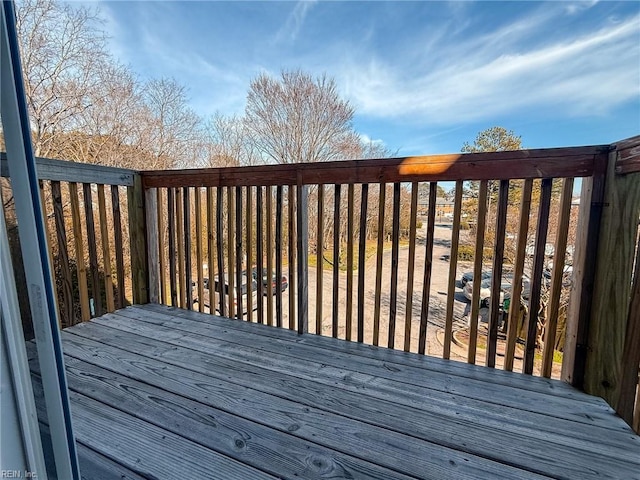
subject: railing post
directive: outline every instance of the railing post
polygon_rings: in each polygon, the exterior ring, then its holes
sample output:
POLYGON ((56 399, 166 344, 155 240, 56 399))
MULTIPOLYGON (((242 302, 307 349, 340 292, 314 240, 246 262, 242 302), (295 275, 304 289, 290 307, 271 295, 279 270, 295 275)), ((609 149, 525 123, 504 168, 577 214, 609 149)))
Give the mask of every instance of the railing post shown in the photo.
POLYGON ((133 300, 133 304, 144 304, 148 303, 149 296, 147 262, 146 235, 146 224, 145 220, 144 195, 141 178, 139 174, 134 175, 134 182, 133 186, 127 187, 128 213, 132 280, 133 300))
MULTIPOLYGON (((616 163, 621 149, 615 148, 609 153, 605 176, 601 223, 598 235, 593 286, 593 297, 591 306, 584 378, 584 390, 588 393, 602 397, 612 406, 617 405, 622 374, 623 353, 629 315, 632 274, 640 213, 640 173, 630 173, 622 176, 616 172, 616 163)), ((636 375, 638 365, 634 369, 636 375)))
POLYGON ((302 185, 299 177, 296 191, 297 195, 297 215, 296 219, 297 227, 298 273, 298 334, 304 334, 308 332, 308 232, 308 185, 302 185))
POLYGON ((158 228, 158 190, 155 188, 145 189, 145 209, 146 231, 146 250, 148 257, 148 262, 147 266, 148 272, 148 301, 151 303, 160 303, 160 296, 159 287, 161 274, 160 269, 160 256, 158 238, 159 233, 158 228))

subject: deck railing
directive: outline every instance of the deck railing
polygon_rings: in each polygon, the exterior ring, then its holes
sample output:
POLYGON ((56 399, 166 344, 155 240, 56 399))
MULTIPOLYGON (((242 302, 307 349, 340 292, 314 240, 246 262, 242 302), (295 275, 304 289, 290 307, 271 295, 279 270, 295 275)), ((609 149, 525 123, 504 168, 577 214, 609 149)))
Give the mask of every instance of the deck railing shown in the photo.
MULTIPOLYGON (((67 242, 59 181, 67 181, 82 319, 122 306, 126 302, 156 302, 286 328, 410 351, 562 379, 608 400, 629 423, 639 430, 640 301, 637 253, 640 204, 640 136, 613 145, 302 164, 139 172, 57 163, 52 171, 41 160, 49 225, 55 224, 50 239, 60 259, 64 259, 67 242), (488 312, 481 303, 481 282, 473 282, 468 314, 462 321, 455 290, 462 270, 460 258, 471 253, 474 278, 491 269, 488 312), (441 184, 452 188, 447 265, 433 255, 439 246, 437 189, 441 184), (109 286, 105 287, 106 307, 100 303, 98 271, 104 273, 105 285, 116 285, 116 300, 109 302, 109 286), (84 251, 77 183, 82 183, 88 252, 84 251), (119 225, 119 186, 127 186, 127 219, 119 225), (101 254, 96 239, 92 192, 97 191, 101 254), (503 310, 501 296, 519 299, 527 288, 527 300, 503 310), (111 219, 107 218, 104 185, 111 185, 111 219), (110 262, 115 252, 117 283, 105 281, 113 274, 110 262), (507 268, 512 282, 506 293, 500 290, 507 268), (130 263, 121 236, 129 229, 130 263), (566 251, 572 251, 572 272, 567 272, 566 251), (88 259, 91 293, 87 288, 85 255, 88 259), (280 279, 285 276, 289 287, 283 291, 280 279), (530 283, 512 281, 526 276, 530 283), (572 193, 580 189, 579 203, 572 193), (549 243, 556 254, 549 258, 549 243), (467 237, 471 246, 460 243, 467 237)), ((74 281, 62 264, 62 286, 74 281)))

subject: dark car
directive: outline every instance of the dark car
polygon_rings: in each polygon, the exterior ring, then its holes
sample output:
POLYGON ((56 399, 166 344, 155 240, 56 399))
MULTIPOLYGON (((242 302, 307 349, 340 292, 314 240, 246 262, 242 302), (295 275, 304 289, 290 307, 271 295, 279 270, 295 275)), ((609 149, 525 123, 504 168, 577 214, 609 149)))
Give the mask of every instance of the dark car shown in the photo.
MULTIPOLYGON (((277 291, 278 287, 278 282, 280 285, 280 291, 284 292, 288 287, 288 278, 283 275, 279 283, 276 273, 272 272, 271 280, 272 290, 274 296, 277 291)), ((269 280, 267 273, 267 269, 263 267, 262 274, 263 295, 267 297, 267 288, 269 280)), ((257 268, 252 268, 251 273, 252 278, 256 283, 258 280, 258 275, 257 268)))
MULTIPOLYGON (((238 295, 241 294, 243 309, 243 314, 247 313, 249 286, 247 282, 247 277, 243 273, 242 280, 242 284, 239 289, 237 285, 234 286, 234 304, 237 309, 238 295)), ((211 295, 209 278, 203 278, 203 296, 202 301, 205 307, 211 308, 211 295)), ((216 312, 219 312, 220 298, 219 292, 220 288, 219 277, 215 276, 213 284, 213 306, 216 312)), ((225 273, 223 285, 224 302, 227 307, 229 303, 229 284, 228 277, 225 273)), ((257 294, 256 296, 257 286, 255 280, 252 280, 250 287, 252 298, 254 300, 253 304, 257 306, 257 294)), ((196 293, 193 303, 197 303, 201 300, 197 297, 197 283, 193 281, 194 293, 196 293)))

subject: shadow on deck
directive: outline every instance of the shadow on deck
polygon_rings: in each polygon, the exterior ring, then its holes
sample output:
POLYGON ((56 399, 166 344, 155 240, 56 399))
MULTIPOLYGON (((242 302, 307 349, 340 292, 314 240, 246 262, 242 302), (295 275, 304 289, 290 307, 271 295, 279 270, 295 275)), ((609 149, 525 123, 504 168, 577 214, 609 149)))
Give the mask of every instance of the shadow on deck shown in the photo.
POLYGON ((64 330, 62 336, 74 424, 84 478, 216 478, 225 479, 276 478, 434 478, 640 478, 640 440, 602 399, 586 395, 561 382, 311 335, 299 336, 293 332, 156 305, 130 307, 64 330))

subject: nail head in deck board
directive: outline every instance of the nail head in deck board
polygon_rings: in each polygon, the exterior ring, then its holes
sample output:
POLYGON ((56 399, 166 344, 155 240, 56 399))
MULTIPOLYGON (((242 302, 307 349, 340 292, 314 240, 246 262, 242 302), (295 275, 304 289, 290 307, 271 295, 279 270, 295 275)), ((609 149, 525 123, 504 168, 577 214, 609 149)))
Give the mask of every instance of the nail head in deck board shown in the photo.
MULTIPOLYGON (((519 222, 514 273, 514 278, 522 278, 524 270, 524 262, 526 251, 533 182, 533 179, 526 179, 523 186, 519 217, 519 222)), ((517 308, 510 308, 509 310, 504 369, 508 371, 512 371, 514 361, 516 341, 518 332, 520 311, 520 301, 517 308)), ((522 291, 522 282, 514 282, 512 286, 511 299, 520 299, 522 291)))
POLYGON ((140 176, 136 175, 134 178, 133 186, 127 188, 128 216, 129 228, 132 283, 133 303, 143 304, 148 303, 148 284, 146 238, 145 213, 144 204, 144 191, 142 185, 140 176))
POLYGON ((437 182, 431 182, 429 186, 429 208, 428 213, 427 236, 425 244, 425 260, 422 299, 419 339, 418 353, 423 354, 427 353, 426 348, 427 325, 429 313, 431 280, 432 276, 434 236, 436 209, 437 182))
MULTIPOLYGON (((478 209, 478 217, 476 229, 476 246, 474 256, 474 279, 481 279, 481 275, 483 262, 485 229, 486 223, 487 199, 488 181, 482 180, 479 186, 478 209)), ((476 360, 477 339, 478 331, 478 320, 480 300, 480 286, 481 282, 475 280, 472 287, 472 296, 469 323, 469 341, 467 363, 474 364, 476 360)))
POLYGON ((119 187, 113 184, 111 188, 112 206, 112 210, 114 226, 114 243, 116 263, 117 283, 117 287, 116 308, 123 308, 126 306, 125 295, 125 282, 124 259, 124 252, 122 236, 122 229, 121 214, 119 196, 119 187))
POLYGON ((358 306, 357 335, 357 342, 364 342, 364 295, 365 259, 367 230, 368 184, 362 184, 361 189, 360 218, 359 237, 358 280, 358 295, 357 302, 358 306))
POLYGON ((394 349, 396 320, 397 311, 398 277, 399 238, 400 224, 400 201, 401 197, 400 193, 401 183, 394 183, 393 190, 393 206, 392 229, 392 239, 390 295, 388 338, 388 348, 394 349))
MULTIPOLYGON (((498 326, 500 311, 500 304, 503 264, 504 260, 505 238, 509 189, 509 180, 501 180, 499 187, 498 205, 497 207, 495 237, 493 257, 491 292, 489 311, 489 320, 487 340, 486 366, 491 368, 495 367, 497 349, 498 333, 498 326)), ((514 283, 521 282, 521 277, 514 277, 514 283)))
MULTIPOLYGON (((100 330, 108 327, 103 326, 109 325, 109 320, 105 319, 104 325, 95 324, 90 325, 84 324, 85 328, 78 331, 84 338, 98 335, 107 336, 101 341, 117 346, 117 358, 107 353, 112 347, 105 346, 101 348, 108 356, 100 355, 96 357, 94 353, 96 348, 88 345, 86 355, 76 349, 80 346, 71 346, 79 342, 85 344, 91 341, 74 339, 72 344, 65 349, 72 356, 86 360, 92 363, 101 363, 106 362, 113 369, 113 362, 126 362, 128 375, 137 375, 136 370, 151 362, 157 362, 156 356, 161 355, 163 360, 176 366, 174 368, 162 370, 144 368, 140 374, 145 382, 151 382, 153 377, 162 375, 163 381, 178 382, 180 392, 175 392, 184 395, 187 385, 193 385, 196 389, 191 388, 189 396, 194 393, 198 396, 197 400, 203 401, 202 394, 208 395, 202 388, 207 382, 206 378, 210 373, 221 380, 215 380, 209 377, 209 383, 214 381, 216 386, 206 390, 210 393, 217 392, 215 396, 217 404, 222 400, 222 396, 229 392, 229 406, 245 417, 249 413, 261 422, 273 416, 267 412, 288 412, 285 422, 289 424, 292 413, 300 410, 296 403, 283 405, 284 398, 289 395, 294 395, 297 401, 301 400, 308 405, 316 405, 324 409, 337 410, 342 416, 339 421, 338 433, 331 428, 327 429, 322 428, 322 434, 314 436, 314 441, 325 443, 335 448, 343 450, 354 448, 363 451, 358 446, 364 439, 371 448, 370 442, 376 442, 376 437, 373 433, 378 427, 368 426, 363 430, 364 424, 358 422, 354 423, 355 417, 368 422, 373 420, 377 423, 387 423, 387 428, 398 429, 401 424, 414 434, 435 436, 436 442, 448 442, 450 437, 454 443, 461 440, 455 436, 442 435, 443 431, 422 423, 433 421, 434 416, 418 414, 420 421, 416 424, 406 408, 394 407, 398 413, 389 418, 372 412, 380 412, 380 406, 388 402, 375 401, 357 393, 351 393, 346 395, 337 391, 329 384, 322 388, 326 389, 326 395, 317 396, 317 382, 288 376, 292 374, 299 375, 304 371, 297 367, 285 375, 273 371, 272 360, 281 355, 263 356, 257 356, 252 367, 247 362, 246 354, 250 354, 250 349, 239 349, 231 345, 224 347, 224 341, 219 343, 221 350, 214 348, 212 351, 207 342, 198 335, 185 336, 182 332, 173 332, 172 328, 148 326, 144 334, 144 322, 128 321, 124 318, 117 320, 118 315, 108 317, 113 320, 112 326, 119 328, 131 328, 145 336, 127 334, 109 327, 107 332, 100 334, 100 330), (276 402, 283 406, 274 408, 274 397, 265 396, 254 389, 252 395, 256 403, 256 409, 248 412, 246 408, 238 404, 237 399, 244 394, 232 393, 229 388, 237 390, 238 387, 228 383, 226 379, 230 373, 235 383, 248 385, 264 392, 272 392, 281 398, 276 402), (153 340, 164 336, 170 344, 178 345, 182 344, 189 345, 190 352, 188 360, 177 350, 167 350, 166 343, 153 340), (265 367, 272 370, 265 372, 259 363, 265 358, 265 367), (138 352, 151 357, 146 360, 133 353, 138 352), (187 367, 189 373, 180 373, 181 367, 187 367), (253 371, 264 371, 262 375, 254 376, 253 371), (138 358, 134 362, 130 362, 127 358, 138 358), (229 356, 227 360, 218 355, 229 356), (345 442, 345 433, 350 440, 345 442), (237 351, 240 357, 234 357, 237 351), (237 360, 242 360, 239 365, 237 360), (198 353, 194 353, 194 347, 198 353), (134 364, 136 368, 131 369, 134 364), (123 348, 130 353, 126 353, 123 348), (283 392, 288 392, 283 396, 283 392)), ((557 462, 552 458, 557 458, 559 452, 566 451, 566 448, 555 444, 548 444, 552 451, 551 460, 532 457, 523 460, 531 467, 548 472, 580 471, 586 475, 596 475, 610 467, 622 471, 633 467, 629 467, 629 461, 633 465, 638 463, 634 456, 622 457, 627 462, 608 460, 604 457, 596 459, 604 462, 592 472, 585 468, 582 462, 585 457, 590 462, 595 462, 589 459, 598 455, 574 452, 570 448, 566 462, 557 462)), ((407 437, 401 444, 403 453, 393 454, 394 447, 400 439, 393 431, 383 429, 387 454, 391 451, 390 456, 400 455, 413 465, 406 466, 401 462, 386 465, 401 468, 406 468, 408 472, 418 472, 422 465, 425 448, 427 444, 421 443, 422 447, 418 448, 417 440, 408 441, 407 437), (419 456, 415 456, 412 452, 419 452, 423 453, 419 456)), ((304 417, 295 422, 302 427, 295 432, 309 432, 308 428, 315 424, 320 425, 311 420, 317 415, 316 407, 304 408, 304 417)), ((469 438, 464 441, 466 448, 485 448, 486 441, 481 434, 470 433, 469 438), (473 443, 475 447, 467 442, 473 443)), ((488 437, 502 444, 507 444, 506 451, 518 442, 527 440, 514 440, 510 442, 500 442, 499 438, 510 434, 503 432, 498 433, 498 437, 488 437)), ((335 414, 322 413, 322 425, 331 425, 335 414)), ((441 475, 447 472, 459 478, 461 471, 456 475, 451 470, 439 471, 424 470, 422 466, 423 471, 431 471, 434 476, 441 475)), ((476 466, 476 476, 479 471, 477 461, 484 462, 484 467, 488 466, 486 461, 475 457, 467 460, 476 466)), ((491 449, 491 454, 497 457, 504 455, 500 448, 491 449)), ((376 455, 368 457, 376 462, 390 462, 387 458, 380 459, 376 455)), ((254 340, 248 336, 241 336, 248 341, 244 343, 248 346, 254 345, 254 340)), ((284 370, 291 370, 291 362, 286 362, 279 367, 284 370)), ((436 453, 443 449, 432 443, 429 448, 436 453)), ((437 467, 439 461, 436 457, 428 460, 436 463, 431 468, 437 467)), ((639 445, 631 445, 631 451, 638 451, 639 445)), ((182 312, 200 318, 196 312, 182 312)), ((466 423, 460 423, 458 428, 467 429, 466 423)), ((263 342, 266 346, 272 343, 263 338, 263 342)), ((532 426, 530 434, 535 434, 536 428, 532 426)), ((246 327, 253 326, 242 322, 237 322, 246 327)), ((301 338, 312 339, 319 339, 315 336, 301 338)), ((154 315, 155 320, 149 320, 158 323, 158 318, 154 315)), ((260 339, 260 335, 252 335, 256 339, 260 339)), ((317 355, 311 362, 317 363, 317 355)), ((525 472, 519 471, 522 475, 530 475, 525 472)), ((205 317, 215 321, 216 317, 205 317)), ((302 361, 300 367, 308 362, 302 361)), ((455 411, 448 415, 455 416, 455 411)), ((516 472, 512 469, 511 476, 516 472)), ((359 362, 362 366, 367 363, 359 362)), ((408 390, 413 387, 405 386, 408 390)), ((507 398, 514 398, 511 394, 507 398)), ((512 458, 513 454, 506 457, 512 458)), ((493 476, 485 471, 488 476, 493 476)), ((507 468, 504 464, 501 468, 507 468)), ((494 470, 493 475, 498 474, 494 470)), ((555 396, 548 399, 553 400, 555 396)), ((65 335, 65 340, 69 340, 65 335)), ((383 368, 388 373, 392 373, 383 368)), ((208 399, 203 402, 208 403, 208 399)), ((506 470, 501 473, 506 474, 506 470)))
POLYGON ((84 255, 78 195, 77 184, 72 182, 68 184, 69 188, 70 200, 71 207, 73 232, 77 267, 78 283, 81 311, 81 315, 82 321, 87 321, 91 318, 91 314, 89 306, 89 298, 87 282, 87 275, 84 255))
POLYGON ((339 320, 339 305, 338 301, 339 287, 339 270, 340 238, 340 214, 341 202, 340 198, 341 194, 341 185, 336 183, 334 191, 334 209, 333 230, 334 234, 333 243, 333 284, 332 317, 332 338, 338 338, 339 320))
POLYGON ((419 186, 418 182, 412 182, 411 195, 409 238, 408 266, 407 271, 407 291, 406 296, 405 319, 404 346, 404 351, 409 353, 411 344, 411 330, 413 303, 413 289, 415 265, 416 223, 417 225, 417 208, 418 190, 419 186))
POLYGON ((443 354, 444 359, 450 359, 451 344, 453 337, 453 311, 455 294, 458 250, 459 244, 460 223, 462 204, 463 182, 459 180, 456 182, 455 191, 451 246, 449 262, 449 274, 446 311, 444 339, 443 354))
POLYGON ((527 335, 525 347, 525 352, 523 364, 523 373, 528 374, 533 374, 534 360, 536 347, 538 318, 539 314, 542 283, 542 277, 544 265, 545 251, 549 217, 552 188, 552 179, 543 179, 541 183, 541 193, 535 242, 535 249, 532 272, 531 292, 529 300, 529 306, 527 322, 527 335))
POLYGON ((60 281, 61 285, 60 293, 62 297, 62 305, 63 309, 60 309, 60 316, 63 326, 69 326, 75 324, 73 286, 70 268, 66 230, 60 183, 59 181, 52 181, 51 186, 52 200, 55 223, 56 237, 57 241, 59 262, 61 273, 60 281))
MULTIPOLYGON (((382 264, 383 257, 384 235, 377 235, 378 238, 376 254, 376 281, 375 288, 374 311, 373 345, 376 346, 379 344, 379 340, 381 300, 382 264)), ((384 217, 386 201, 386 184, 380 182, 379 187, 378 221, 378 232, 384 232, 384 217)))
POLYGON ((322 329, 323 319, 322 315, 323 297, 324 249, 324 184, 318 185, 318 202, 317 206, 318 210, 316 248, 316 273, 317 277, 316 282, 316 334, 322 335, 322 329))

